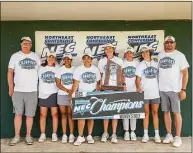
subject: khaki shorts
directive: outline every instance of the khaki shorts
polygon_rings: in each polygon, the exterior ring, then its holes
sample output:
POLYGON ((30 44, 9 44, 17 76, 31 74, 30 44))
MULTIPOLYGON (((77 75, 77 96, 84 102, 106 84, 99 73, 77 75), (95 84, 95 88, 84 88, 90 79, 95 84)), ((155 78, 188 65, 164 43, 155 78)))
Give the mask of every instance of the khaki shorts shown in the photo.
POLYGON ((144 100, 144 104, 159 104, 160 102, 160 98, 156 98, 154 99, 146 99, 144 100))
POLYGON ((70 96, 68 95, 58 95, 57 98, 57 104, 60 105, 69 106, 70 104, 70 96))
POLYGON ((167 92, 162 92, 161 90, 160 94, 161 100, 161 105, 162 111, 169 112, 167 111, 177 112, 181 112, 180 105, 179 93, 171 91, 167 92))
POLYGON ((37 106, 38 100, 37 92, 36 91, 34 92, 22 92, 14 91, 13 95, 12 96, 13 108, 14 108, 13 112, 17 115, 23 115, 23 114, 25 110, 25 116, 32 117, 36 116, 35 115, 36 110, 37 106))

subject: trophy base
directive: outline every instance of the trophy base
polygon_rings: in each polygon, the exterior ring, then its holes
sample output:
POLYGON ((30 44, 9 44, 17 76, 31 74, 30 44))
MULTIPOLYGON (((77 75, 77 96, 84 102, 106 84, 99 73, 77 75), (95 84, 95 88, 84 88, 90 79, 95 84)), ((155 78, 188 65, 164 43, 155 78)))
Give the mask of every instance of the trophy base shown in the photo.
POLYGON ((120 91, 124 91, 124 87, 122 86, 110 86, 102 85, 101 90, 106 90, 104 91, 109 90, 120 91))

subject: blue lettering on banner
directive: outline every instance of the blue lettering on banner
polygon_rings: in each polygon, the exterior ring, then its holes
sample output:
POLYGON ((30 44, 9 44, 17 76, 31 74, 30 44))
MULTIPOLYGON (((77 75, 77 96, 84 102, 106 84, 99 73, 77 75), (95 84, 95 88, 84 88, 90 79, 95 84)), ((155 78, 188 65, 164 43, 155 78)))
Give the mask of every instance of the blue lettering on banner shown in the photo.
POLYGON ((37 64, 38 63, 34 60, 30 58, 26 58, 24 59, 19 62, 19 66, 23 69, 29 69, 27 70, 34 69, 35 69, 35 67, 37 64))
POLYGON ((132 66, 127 66, 129 67, 125 67, 123 70, 123 73, 124 77, 128 78, 132 78, 136 76, 135 74, 136 70, 136 68, 132 66))
POLYGON ((60 63, 63 58, 63 55, 66 54, 70 54, 75 57, 76 55, 77 57, 77 53, 75 51, 76 41, 74 40, 74 36, 45 36, 44 39, 44 45, 45 43, 46 47, 44 47, 42 51, 41 58, 44 58, 46 61, 47 54, 50 52, 55 52, 56 54, 56 60, 60 63))
POLYGON ((49 45, 52 44, 56 45, 57 44, 69 44, 73 42, 73 40, 74 36, 45 36, 45 41, 43 42, 47 45, 48 43, 49 45))
POLYGON ((45 83, 52 84, 50 83, 55 83, 55 73, 51 71, 46 71, 48 72, 44 72, 41 76, 42 81, 45 83))
POLYGON ((151 67, 146 68, 143 72, 146 78, 151 79, 156 78, 156 77, 158 73, 158 69, 154 67, 151 66, 151 67))
POLYGON ((84 83, 91 84, 96 82, 96 74, 91 72, 86 72, 81 75, 81 79, 82 79, 84 83))
POLYGON ((55 52, 58 58, 58 56, 68 53, 67 54, 71 53, 73 55, 74 50, 75 48, 76 42, 73 42, 69 44, 54 45, 49 45, 43 49, 43 51, 41 57, 46 57, 47 55, 47 53, 51 52, 55 52))
POLYGON ((117 46, 117 42, 118 43, 115 38, 115 36, 86 36, 86 43, 88 47, 87 46, 84 50, 85 53, 89 53, 93 55, 93 59, 98 58, 96 59, 100 59, 100 57, 105 55, 104 50, 104 46, 108 43, 110 43, 114 45, 115 46, 117 46))
POLYGON ((72 85, 73 83, 73 74, 71 73, 63 73, 65 74, 61 75, 61 80, 63 85, 72 85))
POLYGON ((172 64, 173 66, 175 64, 175 60, 169 57, 165 57, 161 59, 160 59, 159 63, 159 67, 165 69, 172 68, 172 64))
POLYGON ((115 36, 87 36, 86 39, 87 39, 86 44, 90 45, 91 44, 100 44, 113 43, 115 40, 115 36))
POLYGON ((156 35, 137 35, 135 36, 128 36, 128 42, 131 43, 142 43, 151 42, 155 42, 156 40, 156 35))
POLYGON ((132 36, 128 36, 128 41, 127 39, 128 45, 132 46, 135 50, 136 51, 134 57, 136 58, 140 57, 140 52, 139 52, 141 48, 145 45, 150 46, 154 51, 154 55, 157 55, 158 54, 157 50, 158 44, 159 46, 159 41, 156 39, 157 35, 136 35, 132 36))

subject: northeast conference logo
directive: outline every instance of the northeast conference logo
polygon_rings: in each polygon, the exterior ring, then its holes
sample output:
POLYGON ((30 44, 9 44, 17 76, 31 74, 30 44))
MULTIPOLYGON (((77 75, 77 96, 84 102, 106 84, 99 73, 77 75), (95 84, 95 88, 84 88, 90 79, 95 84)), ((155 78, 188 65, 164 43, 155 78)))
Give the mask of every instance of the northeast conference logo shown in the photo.
POLYGON ((26 58, 24 59, 19 62, 19 66, 23 69, 29 69, 27 70, 35 69, 35 68, 37 64, 38 63, 34 60, 30 58, 26 58))
POLYGON ((108 99, 106 98, 104 99, 100 98, 102 99, 93 96, 88 100, 75 100, 75 105, 73 111, 74 115, 75 114, 81 113, 79 114, 84 115, 85 112, 90 112, 90 114, 95 115, 99 114, 100 113, 111 111, 116 111, 117 113, 121 113, 121 111, 127 110, 138 109, 142 108, 144 104, 144 102, 142 101, 132 101, 129 99, 122 99, 110 102, 107 103, 108 99), (91 102, 92 100, 92 104, 91 102))
POLYGON ((71 73, 66 73, 62 75, 61 74, 61 78, 62 84, 67 85, 72 85, 73 83, 73 74, 71 73))
POLYGON ((99 60, 100 58, 101 57, 105 55, 104 50, 104 46, 108 43, 110 43, 114 45, 115 46, 117 46, 117 42, 115 38, 115 36, 87 36, 86 39, 86 43, 88 47, 87 47, 84 49, 84 53, 89 53, 93 55, 93 59, 95 59, 95 58, 99 60))
POLYGON ((156 35, 136 35, 134 36, 128 36, 128 43, 146 43, 155 42, 156 40, 156 35))
POLYGON ((158 69, 151 66, 151 67, 146 68, 143 72, 146 78, 151 79, 156 78, 156 77, 158 73, 158 69))
POLYGON ((136 77, 135 72, 136 72, 136 68, 132 66, 129 66, 123 69, 123 73, 124 77, 129 78, 131 78, 136 77))
POLYGON ((165 57, 161 59, 160 59, 159 63, 159 67, 165 69, 172 68, 172 64, 173 66, 175 64, 175 60, 169 57, 165 57))
POLYGON ((46 71, 48 72, 44 72, 41 76, 42 81, 45 83, 52 84, 50 83, 55 83, 55 73, 51 71, 46 71))
POLYGON ((83 73, 81 77, 83 81, 83 83, 91 84, 96 82, 96 74, 91 72, 86 72, 84 73, 83 73))
POLYGON ((44 43, 46 46, 45 48, 44 46, 41 56, 41 58, 46 59, 48 53, 51 52, 55 52, 57 57, 56 57, 58 62, 60 62, 62 59, 64 54, 71 54, 73 56, 77 56, 77 53, 73 52, 75 51, 76 41, 74 40, 74 36, 45 36, 44 39, 44 43))
MULTIPOLYGON (((139 51, 142 47, 147 45, 148 46, 149 46, 156 51, 158 47, 159 42, 156 37, 158 36, 156 35, 136 35, 132 36, 128 36, 128 40, 127 41, 128 45, 132 46, 135 50, 136 52, 134 56, 137 57, 139 57, 139 51)), ((154 55, 158 55, 158 52, 155 52, 154 55)))

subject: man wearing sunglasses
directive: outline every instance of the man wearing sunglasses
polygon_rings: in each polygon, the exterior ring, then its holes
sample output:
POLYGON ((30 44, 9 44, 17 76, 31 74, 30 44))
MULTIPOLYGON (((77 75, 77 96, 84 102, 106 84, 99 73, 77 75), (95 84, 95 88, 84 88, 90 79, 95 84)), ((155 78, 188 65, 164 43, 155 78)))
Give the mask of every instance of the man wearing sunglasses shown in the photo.
POLYGON ((173 146, 176 147, 180 147, 182 143, 180 136, 181 135, 182 121, 180 105, 180 101, 184 100, 186 97, 186 88, 188 80, 188 71, 189 65, 184 54, 177 50, 176 49, 176 42, 174 37, 172 36, 167 36, 164 41, 164 51, 162 52, 158 55, 159 65, 159 86, 161 101, 161 106, 162 110, 164 113, 164 120, 167 133, 166 137, 163 141, 163 143, 169 143, 173 142, 173 146), (171 126, 172 122, 171 120, 170 111, 173 112, 175 129, 176 131, 174 139, 171 133, 171 126))

